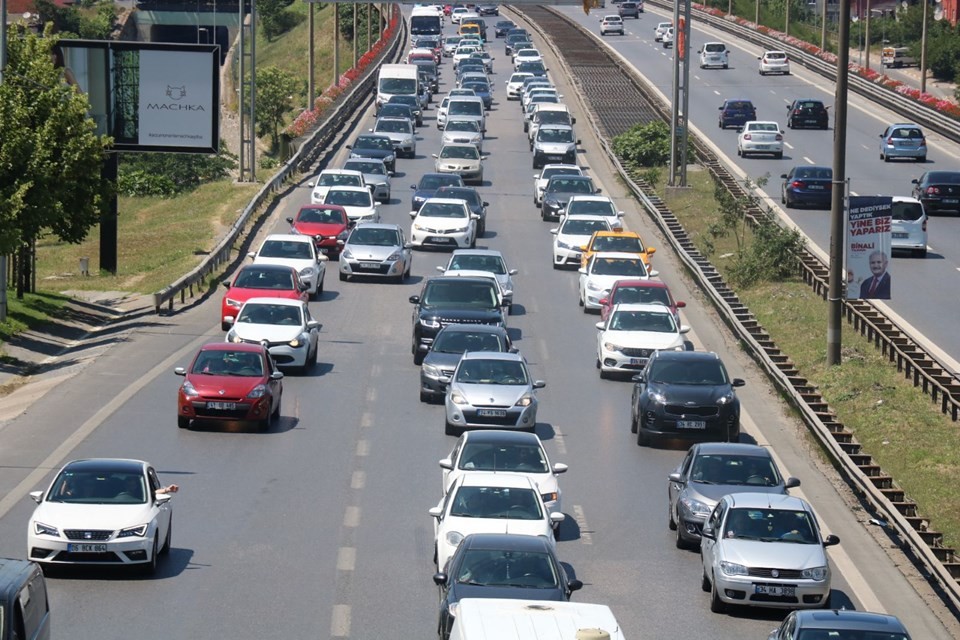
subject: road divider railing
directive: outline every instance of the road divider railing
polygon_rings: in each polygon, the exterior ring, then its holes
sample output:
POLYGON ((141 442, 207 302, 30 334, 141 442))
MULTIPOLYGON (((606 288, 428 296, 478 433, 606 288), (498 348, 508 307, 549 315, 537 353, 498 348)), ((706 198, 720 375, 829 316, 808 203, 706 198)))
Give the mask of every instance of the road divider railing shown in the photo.
MULTIPOLYGON (((893 89, 871 81, 856 74, 851 71, 849 75, 849 87, 857 93, 919 125, 930 131, 954 142, 960 142, 960 121, 933 108, 901 94, 893 89)), ((798 64, 832 81, 836 80, 837 65, 782 40, 737 23, 731 18, 719 17, 702 10, 692 9, 692 15, 698 21, 728 33, 766 50, 779 50, 786 51, 792 64, 798 64)), ((665 10, 673 11, 673 3, 662 0, 646 0, 649 4, 665 10)))
MULTIPOLYGON (((283 166, 257 193, 245 207, 230 229, 197 267, 153 295, 155 313, 173 312, 175 300, 179 299, 180 304, 185 304, 187 300, 204 291, 208 280, 216 276, 237 257, 233 254, 236 244, 249 224, 255 219, 265 203, 269 202, 275 194, 284 188, 287 181, 307 170, 322 154, 332 152, 331 143, 350 121, 363 112, 363 105, 370 100, 377 79, 378 64, 371 64, 365 71, 363 76, 339 97, 339 103, 327 112, 325 119, 312 135, 303 142, 292 156, 283 166)), ((390 44, 384 49, 381 61, 396 61, 402 56, 403 50, 401 46, 407 40, 407 29, 405 21, 400 19, 390 44)))
MULTIPOLYGON (((815 385, 803 377, 787 355, 782 353, 755 317, 723 280, 722 275, 697 248, 678 220, 648 184, 632 175, 619 161, 602 131, 610 129, 602 123, 604 116, 592 101, 592 92, 582 90, 577 92, 593 132, 624 183, 664 234, 688 270, 737 337, 799 413, 808 428, 832 458, 847 481, 909 555, 937 585, 952 606, 960 609, 960 559, 953 548, 944 546, 943 537, 891 477, 862 448, 852 432, 840 422, 815 385)), ((909 336, 867 301, 845 301, 843 312, 849 323, 874 343, 904 375, 941 405, 941 409, 956 421, 960 412, 960 387, 953 375, 946 371, 909 336)), ((546 41, 575 86, 582 88, 587 84, 577 77, 579 66, 567 63, 563 51, 574 51, 582 60, 587 45, 573 41, 572 29, 609 55, 611 74, 616 68, 623 76, 623 83, 636 89, 635 100, 644 102, 668 122, 671 109, 630 67, 612 56, 598 37, 548 7, 524 7, 522 12, 514 7, 546 41), (562 48, 556 45, 555 38, 563 42, 562 48)), ((749 195, 703 140, 691 133, 690 138, 703 165, 735 198, 742 199, 749 195)), ((828 269, 814 253, 806 250, 800 258, 800 271, 805 281, 822 297, 827 298, 828 269)), ((779 224, 775 217, 758 207, 753 207, 746 213, 752 224, 779 224)), ((622 112, 610 118, 623 118, 622 112)))

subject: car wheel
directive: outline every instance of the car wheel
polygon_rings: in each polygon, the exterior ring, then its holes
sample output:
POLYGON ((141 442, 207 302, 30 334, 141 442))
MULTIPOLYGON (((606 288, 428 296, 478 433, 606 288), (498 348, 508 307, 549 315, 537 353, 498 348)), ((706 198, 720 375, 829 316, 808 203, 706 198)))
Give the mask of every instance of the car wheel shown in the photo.
POLYGON ((631 413, 630 426, 630 430, 632 434, 638 434, 638 423, 636 417, 631 413))
POLYGON ((889 157, 882 153, 881 154, 881 160, 885 162, 889 162, 889 157))
POLYGON ((601 380, 605 380, 610 378, 610 372, 605 371, 601 368, 599 372, 599 376, 601 380))
POLYGON ((765 75, 763 71, 761 70, 759 70, 759 75, 763 76, 764 75, 765 75))
POLYGON ((724 128, 723 125, 722 121, 718 121, 718 128, 722 129, 724 128))
POLYGON ((438 565, 438 549, 436 544, 435 543, 433 554, 433 561, 435 565, 438 565))
POLYGON ((637 427, 637 442, 638 446, 645 447, 650 446, 650 437, 643 430, 642 426, 638 420, 637 427))
POLYGON ((737 149, 737 156, 740 157, 746 157, 742 155, 744 154, 743 153, 739 146, 737 149))
POLYGON ((926 156, 920 156, 915 160, 919 163, 925 163, 926 161, 926 156))
POLYGON ((922 258, 926 258, 927 254, 927 248, 922 248, 924 249, 920 249, 914 250, 913 255, 916 257, 922 258))
MULTIPOLYGON (((273 417, 279 419, 281 415, 282 409, 282 399, 278 399, 276 406, 273 411, 272 414, 273 417)), ((314 358, 312 362, 315 363, 316 361, 316 352, 314 358)))
POLYGON ((710 608, 713 613, 724 613, 726 610, 726 604, 720 599, 715 582, 716 581, 712 581, 711 588, 711 599, 710 608))
POLYGON ((321 279, 318 284, 315 293, 314 298, 315 300, 319 299, 322 295, 324 291, 324 281, 325 280, 321 279))
POLYGON ((189 428, 190 424, 190 418, 178 416, 177 421, 178 428, 185 429, 189 428))
POLYGON ((262 432, 265 432, 269 430, 271 426, 273 421, 273 417, 272 413, 263 418, 263 419, 257 421, 257 429, 262 432))
POLYGON ((702 569, 701 587, 702 591, 707 592, 711 592, 711 584, 708 578, 704 569, 702 569))
POLYGON ((677 523, 674 517, 674 511, 668 500, 668 526, 669 530, 673 531, 678 529, 677 523))
POLYGON ((347 281, 348 279, 348 275, 345 273, 340 271, 339 276, 340 281, 347 281))
POLYGON ((143 575, 149 576, 156 573, 158 565, 158 547, 157 540, 154 538, 151 557, 149 561, 141 566, 141 571, 143 575))
POLYGON ((740 433, 739 424, 737 424, 735 428, 728 432, 726 441, 730 443, 735 443, 739 442, 740 437, 740 433))
POLYGON ((163 546, 160 549, 160 554, 165 555, 169 554, 171 547, 172 533, 173 519, 172 521, 172 514, 168 525, 168 529, 163 546))
POLYGON ((822 609, 831 609, 832 591, 826 595, 826 596, 820 605, 822 609))
POLYGON ((445 435, 458 436, 461 434, 461 429, 451 424, 445 420, 445 435))
POLYGON ((727 68, 728 70, 728 64, 724 64, 722 68, 726 70, 727 68))
POLYGON ((789 199, 789 197, 785 197, 784 200, 785 207, 789 209, 794 208, 794 204, 792 200, 789 199))
POLYGON ((675 530, 676 534, 675 541, 675 548, 682 550, 687 550, 691 548, 691 543, 686 540, 682 535, 682 531, 675 521, 673 521, 671 529, 675 530))
POLYGON ((779 152, 774 155, 775 159, 782 159, 783 157, 783 152, 779 152))
POLYGON ((230 323, 222 322, 221 323, 221 330, 224 331, 229 331, 232 325, 230 323))
POLYGON ((420 402, 430 404, 433 399, 432 394, 421 390, 419 393, 420 402))

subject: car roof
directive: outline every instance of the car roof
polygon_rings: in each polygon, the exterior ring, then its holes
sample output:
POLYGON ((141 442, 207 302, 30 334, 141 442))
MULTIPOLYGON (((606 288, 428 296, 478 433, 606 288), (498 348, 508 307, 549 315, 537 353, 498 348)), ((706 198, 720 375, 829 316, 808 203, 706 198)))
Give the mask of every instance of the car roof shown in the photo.
POLYGON ((812 509, 806 501, 799 497, 783 494, 745 492, 726 495, 731 504, 731 508, 765 508, 798 511, 804 511, 812 513, 812 509))
POLYGON ((692 448, 696 448, 698 454, 711 455, 721 455, 726 454, 771 457, 770 449, 755 444, 739 443, 709 442, 695 443, 692 448))
POLYGON ((244 307, 248 304, 275 304, 285 306, 293 306, 306 308, 306 302, 299 299, 295 299, 272 297, 253 297, 255 298, 250 298, 244 302, 244 307))
MULTIPOLYGON (((345 169, 340 169, 325 169, 321 171, 319 175, 329 174, 338 175, 362 175, 360 171, 345 169)), ((388 119, 400 120, 407 121, 402 119, 396 118, 383 118, 388 119)))
POLYGON ((482 429, 484 430, 468 431, 463 434, 464 439, 469 442, 486 443, 515 444, 536 444, 542 447, 542 442, 536 434, 532 433, 517 431, 497 429, 482 429))
POLYGON ((495 487, 535 489, 529 477, 518 473, 486 471, 473 471, 462 475, 461 476, 460 486, 481 487, 495 487))
POLYGON ((260 344, 222 342, 211 342, 200 347, 199 351, 239 351, 257 353, 263 353, 266 349, 260 344))
POLYGON ((800 628, 807 629, 853 630, 874 631, 886 633, 908 633, 902 622, 895 616, 879 613, 849 610, 808 610, 796 612, 796 619, 800 624, 800 628))
POLYGON ((498 250, 488 249, 457 249, 452 252, 451 257, 451 261, 454 256, 467 255, 492 256, 503 258, 502 252, 498 250))
POLYGON ((461 543, 464 548, 496 550, 502 549, 506 550, 529 551, 552 551, 551 547, 546 537, 540 536, 511 533, 474 533, 466 536, 461 543))
POLYGON ((242 265, 241 270, 254 269, 261 271, 275 271, 287 273, 291 271, 296 271, 292 266, 280 264, 251 263, 251 264, 242 265))
POLYGON ((618 252, 596 252, 591 260, 596 261, 600 259, 620 259, 641 260, 640 256, 636 253, 618 252))
POLYGON ((597 237, 616 237, 639 238, 641 237, 637 232, 624 230, 599 230, 593 233, 597 237))
POLYGON ((432 197, 426 200, 424 204, 428 203, 443 204, 458 204, 466 206, 466 202, 462 199, 454 198, 446 198, 432 197))
POLYGON ((633 311, 653 313, 668 314, 672 315, 668 307, 659 303, 652 304, 648 303, 619 303, 614 306, 614 311, 633 311))
POLYGON ((144 466, 149 464, 144 461, 134 459, 114 458, 92 458, 90 459, 80 459, 69 462, 63 467, 63 471, 90 471, 123 472, 129 473, 134 472, 142 472, 144 466))
POLYGON ((495 360, 512 361, 526 363, 523 357, 520 353, 480 351, 472 352, 467 351, 463 355, 460 361, 469 360, 495 360))
MULTIPOLYGON (((486 333, 503 337, 509 336, 505 328, 492 325, 470 324, 449 324, 442 327, 441 332, 448 333, 486 333)), ((481 432, 466 432, 475 434, 481 432)), ((515 433, 513 432, 505 432, 508 433, 515 433)))
MULTIPOLYGON (((484 284, 492 287, 496 287, 496 284, 486 277, 481 277, 463 276, 458 279, 462 282, 466 282, 476 284, 484 284)), ((425 284, 425 287, 438 282, 442 282, 446 284, 450 282, 450 278, 446 278, 442 276, 436 276, 428 279, 425 284)))
POLYGON ((578 181, 590 180, 592 183, 592 178, 586 175, 570 174, 559 174, 550 177, 549 179, 550 181, 557 180, 580 180, 578 181))
POLYGON ((312 243, 313 239, 309 236, 296 234, 270 234, 265 238, 263 242, 272 241, 296 242, 303 243, 312 243))
POLYGON ((539 128, 540 131, 548 131, 552 130, 565 131, 573 131, 573 127, 569 125, 558 123, 550 123, 548 124, 542 124, 539 128))
POLYGON ((362 227, 366 229, 367 228, 380 229, 397 230, 401 230, 401 226, 397 224, 389 223, 381 223, 365 222, 354 228, 362 227))
POLYGON ((340 190, 343 191, 348 191, 368 193, 369 195, 370 191, 369 188, 353 185, 335 185, 330 188, 330 191, 340 190))
POLYGON ((921 204, 919 200, 913 197, 907 196, 892 196, 892 202, 901 203, 908 203, 921 204))
POLYGON ((668 289, 667 283, 657 280, 627 279, 621 279, 614 283, 613 287, 616 288, 634 287, 655 288, 659 288, 668 289))

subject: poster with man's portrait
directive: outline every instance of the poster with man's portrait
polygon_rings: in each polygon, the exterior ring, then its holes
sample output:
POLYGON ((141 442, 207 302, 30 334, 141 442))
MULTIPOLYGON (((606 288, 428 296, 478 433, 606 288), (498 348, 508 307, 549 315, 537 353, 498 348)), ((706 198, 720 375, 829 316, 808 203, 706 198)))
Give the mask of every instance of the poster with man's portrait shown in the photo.
POLYGON ((874 299, 887 300, 891 298, 892 282, 890 271, 892 211, 892 198, 888 196, 849 196, 848 203, 846 234, 846 299, 874 299))

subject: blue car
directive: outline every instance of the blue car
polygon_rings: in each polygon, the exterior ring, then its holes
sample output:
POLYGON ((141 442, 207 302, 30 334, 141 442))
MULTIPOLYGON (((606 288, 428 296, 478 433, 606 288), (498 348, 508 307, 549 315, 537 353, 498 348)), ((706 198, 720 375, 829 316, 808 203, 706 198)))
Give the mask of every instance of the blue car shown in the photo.
POLYGON ((473 90, 476 96, 481 98, 484 104, 484 108, 488 110, 492 108, 492 90, 489 84, 484 82, 473 82, 467 81, 460 88, 473 90))
POLYGON ((751 101, 743 99, 732 99, 724 101, 723 105, 719 107, 720 112, 719 117, 718 124, 721 129, 725 129, 729 127, 741 127, 747 122, 757 120, 756 110, 751 101))
POLYGON ((780 175, 783 180, 781 192, 781 202, 788 208, 796 208, 802 206, 813 208, 831 209, 832 200, 832 168, 824 166, 809 166, 805 165, 792 168, 789 173, 780 175))
POLYGON ((449 173, 426 173, 421 178, 419 183, 411 186, 414 191, 411 204, 411 211, 419 211, 424 202, 429 198, 433 197, 441 187, 463 187, 466 185, 460 175, 449 173))

